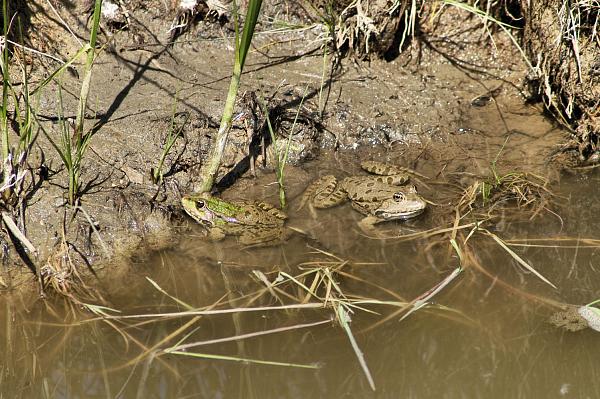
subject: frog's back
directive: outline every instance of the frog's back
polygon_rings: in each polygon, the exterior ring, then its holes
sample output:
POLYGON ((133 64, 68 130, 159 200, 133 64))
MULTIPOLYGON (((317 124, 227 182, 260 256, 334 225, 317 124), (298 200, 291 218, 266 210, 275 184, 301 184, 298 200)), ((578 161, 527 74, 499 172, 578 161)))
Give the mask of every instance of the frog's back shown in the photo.
POLYGON ((286 214, 272 205, 264 202, 240 202, 239 210, 236 215, 237 223, 249 226, 258 225, 282 225, 287 218, 286 214))

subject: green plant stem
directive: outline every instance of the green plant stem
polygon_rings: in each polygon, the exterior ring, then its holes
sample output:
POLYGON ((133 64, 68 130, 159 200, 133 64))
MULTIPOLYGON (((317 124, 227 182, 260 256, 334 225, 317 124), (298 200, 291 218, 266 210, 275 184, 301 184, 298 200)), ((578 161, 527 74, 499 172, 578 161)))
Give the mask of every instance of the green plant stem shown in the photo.
MULTIPOLYGON (((9 75, 8 70, 8 52, 7 43, 5 42, 1 55, 2 59, 2 78, 3 82, 2 87, 2 108, 0 111, 0 125, 2 141, 2 186, 8 181, 9 175, 8 177, 9 172, 6 168, 4 163, 8 161, 9 155, 8 128, 7 110, 8 106, 9 75)), ((9 21, 8 14, 9 9, 8 8, 7 0, 3 0, 2 4, 3 24, 3 34, 5 39, 7 38, 9 21)))
POLYGON ((324 87, 325 85, 325 81, 327 62, 328 50, 327 46, 323 46, 323 54, 322 73, 321 80, 318 97, 318 107, 319 117, 323 118, 324 106, 322 96, 324 87))
POLYGON ((220 164, 227 140, 232 121, 233 112, 244 64, 248 50, 250 46, 256 23, 262 2, 262 0, 249 0, 248 9, 241 39, 239 37, 239 27, 236 1, 234 0, 233 5, 235 24, 235 60, 229 89, 219 129, 217 133, 207 165, 202 172, 202 182, 199 192, 207 192, 211 190, 220 164))
MULTIPOLYGON (((58 152, 68 172, 69 177, 68 192, 68 200, 69 204, 74 205, 75 200, 78 189, 77 184, 76 162, 77 154, 74 161, 73 157, 70 134, 68 125, 64 118, 64 110, 61 86, 59 83, 57 92, 58 100, 58 107, 57 112, 61 134, 61 147, 57 147, 51 139, 50 142, 58 152)), ((75 145, 81 142, 77 141, 75 145)))
POLYGON ((75 130, 75 136, 77 141, 81 140, 84 129, 85 111, 91 83, 92 72, 92 68, 95 57, 95 49, 98 29, 101 12, 102 0, 95 0, 92 28, 90 33, 89 46, 87 50, 87 57, 84 72, 84 78, 83 78, 76 117, 75 130))
POLYGON ((177 95, 174 102, 170 129, 169 129, 158 165, 152 172, 152 178, 155 184, 161 184, 163 180, 163 169, 165 161, 167 156, 170 152, 177 139, 182 133, 184 128, 188 121, 190 117, 189 113, 187 113, 185 119, 181 125, 176 128, 175 123, 175 119, 177 111, 177 95))
POLYGON ((214 143, 212 152, 209 159, 207 168, 203 171, 201 192, 207 192, 211 190, 213 185, 216 174, 220 164, 227 140, 232 121, 233 111, 238 90, 241 74, 241 69, 236 63, 232 77, 219 129, 214 143))
MULTIPOLYGON (((272 145, 273 149, 274 157, 276 163, 275 167, 278 185, 279 187, 279 196, 280 206, 282 209, 285 208, 286 203, 284 183, 283 175, 283 171, 285 164, 285 160, 282 166, 282 161, 278 143, 275 133, 270 120, 268 108, 264 102, 265 101, 261 101, 262 108, 266 118, 267 125, 271 138, 272 145)), ((288 151, 289 149, 289 138, 288 140, 288 151)))
POLYGON ((301 111, 308 90, 308 86, 306 86, 301 100, 299 105, 288 137, 284 154, 280 156, 278 151, 277 160, 278 160, 277 171, 277 175, 279 187, 280 203, 282 209, 286 207, 286 200, 284 182, 284 171, 287 161, 291 144, 292 139, 296 126, 300 111, 301 111))

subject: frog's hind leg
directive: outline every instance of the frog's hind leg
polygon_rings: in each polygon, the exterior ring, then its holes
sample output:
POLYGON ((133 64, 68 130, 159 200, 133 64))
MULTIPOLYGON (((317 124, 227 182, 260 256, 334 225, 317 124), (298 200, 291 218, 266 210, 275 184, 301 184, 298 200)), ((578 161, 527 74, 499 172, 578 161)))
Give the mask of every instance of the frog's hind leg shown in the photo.
POLYGON ((342 187, 338 185, 332 192, 328 193, 324 192, 320 192, 315 195, 313 199, 312 204, 315 208, 329 208, 340 204, 345 201, 347 197, 347 193, 342 187))
POLYGON ((375 179, 383 183, 391 185, 400 185, 406 183, 409 179, 409 170, 398 166, 375 161, 363 161, 361 164, 361 168, 373 174, 379 176, 375 179))
POLYGON ((345 193, 338 184, 336 177, 332 175, 326 175, 314 181, 308 186, 303 195, 298 210, 302 209, 307 203, 316 208, 326 208, 334 206, 342 202, 346 197, 345 193))
POLYGON ((282 211, 271 204, 263 202, 259 202, 255 204, 258 208, 278 218, 283 220, 287 219, 287 215, 282 211))
POLYGON ((256 230, 249 230, 244 232, 239 236, 238 240, 241 244, 253 247, 260 247, 276 245, 282 243, 287 237, 284 236, 284 232, 282 227, 274 227, 269 229, 254 231, 256 230))
POLYGON ((407 173, 408 169, 404 168, 394 165, 376 161, 362 161, 361 164, 361 168, 371 173, 378 175, 386 176, 407 173))

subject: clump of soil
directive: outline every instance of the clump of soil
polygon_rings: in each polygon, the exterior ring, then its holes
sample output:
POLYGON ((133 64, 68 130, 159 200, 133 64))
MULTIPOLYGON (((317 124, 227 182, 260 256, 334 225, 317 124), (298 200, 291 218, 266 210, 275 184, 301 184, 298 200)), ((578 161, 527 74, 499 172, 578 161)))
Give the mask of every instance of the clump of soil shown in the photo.
POLYGON ((600 93, 600 35, 597 29, 600 19, 598 6, 586 1, 571 3, 557 0, 546 2, 535 2, 523 8, 526 23, 523 38, 533 70, 530 75, 530 81, 533 93, 544 102, 547 109, 562 123, 570 128, 573 134, 572 141, 566 148, 575 152, 583 163, 598 163, 600 159, 600 120, 598 116, 600 93))

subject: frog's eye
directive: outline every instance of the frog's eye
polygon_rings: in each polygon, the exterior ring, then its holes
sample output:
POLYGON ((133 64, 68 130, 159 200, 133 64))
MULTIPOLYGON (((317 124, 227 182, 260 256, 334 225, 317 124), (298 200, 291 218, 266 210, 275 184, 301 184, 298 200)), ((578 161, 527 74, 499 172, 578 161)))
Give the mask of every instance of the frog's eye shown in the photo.
POLYGON ((196 204, 197 208, 201 209, 202 208, 205 206, 205 202, 201 200, 197 201, 196 200, 196 204))
POLYGON ((405 200, 406 199, 404 194, 401 192, 397 192, 393 194, 393 199, 397 202, 401 202, 405 200))

